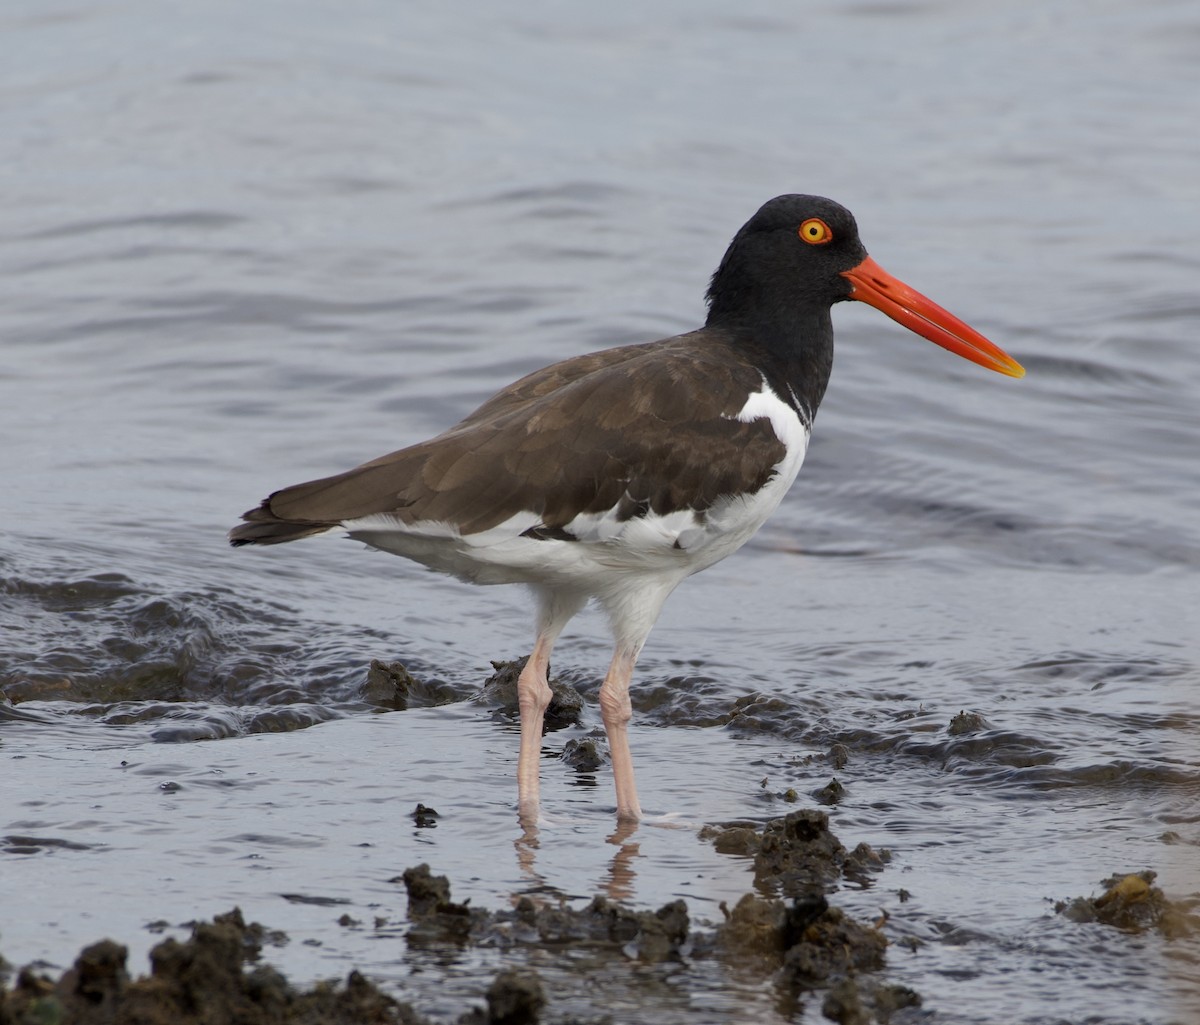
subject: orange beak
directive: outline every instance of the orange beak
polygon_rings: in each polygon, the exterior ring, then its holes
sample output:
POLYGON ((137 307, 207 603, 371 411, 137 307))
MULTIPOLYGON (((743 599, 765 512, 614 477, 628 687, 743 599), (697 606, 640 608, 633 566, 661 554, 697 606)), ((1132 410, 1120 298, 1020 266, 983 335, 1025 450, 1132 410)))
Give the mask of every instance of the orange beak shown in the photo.
POLYGON ((968 325, 923 295, 882 269, 869 255, 859 265, 841 274, 851 282, 850 298, 873 306, 910 330, 938 345, 986 368, 1016 378, 1024 377, 1025 369, 1006 353, 968 325))

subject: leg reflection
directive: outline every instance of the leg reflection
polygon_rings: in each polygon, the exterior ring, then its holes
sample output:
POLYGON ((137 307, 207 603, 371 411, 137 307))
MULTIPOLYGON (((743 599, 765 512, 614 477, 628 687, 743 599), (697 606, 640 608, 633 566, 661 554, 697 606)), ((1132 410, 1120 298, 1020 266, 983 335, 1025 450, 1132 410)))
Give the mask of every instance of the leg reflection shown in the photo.
MULTIPOLYGON (((612 901, 628 901, 635 897, 636 861, 640 856, 640 844, 632 841, 640 824, 633 820, 620 821, 614 832, 605 841, 617 848, 599 885, 601 892, 612 901)), ((535 892, 559 894, 573 892, 581 896, 580 887, 587 885, 578 879, 571 880, 565 890, 549 881, 538 868, 537 859, 543 840, 542 834, 536 822, 529 822, 522 817, 520 832, 513 842, 519 873, 526 882, 519 895, 529 896, 535 892)))
POLYGON ((613 901, 623 901, 631 899, 634 893, 634 883, 636 878, 635 861, 640 855, 640 844, 631 841, 638 829, 639 823, 637 819, 622 819, 613 833, 607 838, 607 842, 619 848, 610 863, 605 887, 606 895, 613 901))

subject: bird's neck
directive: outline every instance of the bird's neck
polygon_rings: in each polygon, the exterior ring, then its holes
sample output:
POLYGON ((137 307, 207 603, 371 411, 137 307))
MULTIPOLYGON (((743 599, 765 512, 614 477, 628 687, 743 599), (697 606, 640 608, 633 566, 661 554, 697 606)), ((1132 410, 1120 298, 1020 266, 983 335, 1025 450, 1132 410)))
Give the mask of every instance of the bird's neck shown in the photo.
POLYGON ((734 312, 723 310, 714 302, 707 321, 707 326, 721 329, 730 336, 736 348, 760 369, 773 391, 796 410, 810 428, 829 381, 833 357, 833 330, 829 308, 755 309, 734 312))

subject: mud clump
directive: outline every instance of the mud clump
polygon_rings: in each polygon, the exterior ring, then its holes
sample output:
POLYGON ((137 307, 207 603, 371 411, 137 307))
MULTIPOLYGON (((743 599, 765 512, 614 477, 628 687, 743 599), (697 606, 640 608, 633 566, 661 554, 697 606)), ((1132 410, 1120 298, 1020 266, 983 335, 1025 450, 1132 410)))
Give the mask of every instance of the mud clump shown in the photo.
MULTIPOLYGON (((502 715, 518 717, 517 680, 529 657, 525 656, 511 661, 492 661, 493 672, 476 692, 438 680, 427 680, 416 677, 402 662, 373 659, 358 693, 361 700, 381 710, 387 711, 452 704, 470 697, 475 703, 494 706, 502 715)), ((555 730, 580 723, 584 704, 583 698, 575 688, 557 679, 549 679, 553 696, 545 714, 546 729, 555 730)))
POLYGON ((915 991, 878 981, 870 976, 885 969, 886 938, 881 931, 882 922, 866 926, 829 904, 823 895, 786 902, 746 894, 728 914, 727 922, 717 929, 716 944, 728 958, 747 970, 772 965, 784 1007, 797 1008, 804 993, 825 989, 822 1012, 826 1018, 847 1025, 868 1025, 889 1022, 896 1011, 921 1005, 921 997, 915 991))
POLYGON ((419 802, 411 815, 417 828, 435 828, 440 815, 436 810, 419 802))
POLYGON ((780 965, 780 980, 797 989, 809 989, 828 984, 830 980, 852 973, 880 971, 884 966, 887 940, 879 928, 861 924, 828 903, 824 896, 795 900, 789 904, 778 900, 766 900, 753 894, 746 894, 728 914, 727 921, 717 930, 717 944, 735 956, 775 955, 780 965))
POLYGON ((408 894, 408 914, 412 925, 407 935, 410 946, 421 948, 450 944, 464 946, 469 942, 473 930, 478 931, 483 928, 486 912, 471 908, 465 903, 457 903, 451 900, 449 879, 445 876, 434 876, 426 863, 406 870, 392 882, 403 882, 408 894))
POLYGON ((467 692, 437 680, 428 681, 419 679, 412 674, 403 663, 396 661, 386 663, 374 658, 368 668, 366 680, 359 690, 359 696, 366 703, 382 710, 406 710, 410 708, 437 706, 454 703, 466 697, 467 692))
MULTIPOLYGON (((109 939, 85 947, 74 964, 57 982, 23 968, 11 992, 0 985, 0 1025, 430 1025, 429 1021, 410 1006, 387 995, 357 971, 350 972, 344 985, 324 981, 303 992, 293 988, 282 974, 270 966, 244 967, 258 958, 265 929, 255 923, 247 926, 239 909, 194 925, 191 938, 183 943, 168 938, 150 951, 151 975, 132 981, 126 968, 127 948, 109 939)), ((458 1018, 459 1025, 535 1025, 547 1001, 541 982, 532 971, 502 970, 486 991, 486 1007, 469 1010, 458 1018)), ((454 914, 447 889, 426 871, 414 873, 426 915, 454 914)))
POLYGON ((852 973, 883 970, 887 941, 880 929, 859 923, 837 908, 827 906, 816 915, 809 915, 809 908, 798 902, 785 912, 783 930, 785 937, 791 940, 784 956, 784 979, 796 988, 809 988, 852 973))
POLYGON ((516 908, 516 918, 536 931, 539 941, 546 944, 564 944, 611 945, 645 962, 657 963, 678 957, 689 936, 690 920, 685 902, 677 899, 655 911, 636 911, 597 895, 581 912, 563 908, 538 908, 525 897, 516 908))
POLYGON ((846 849, 829 829, 827 815, 817 811, 803 810, 769 822, 763 830, 754 859, 756 882, 777 888, 786 895, 797 896, 822 891, 841 877, 846 858, 846 849))
POLYGON ((829 828, 828 816, 820 810, 804 809, 771 821, 760 831, 745 822, 718 827, 704 827, 700 838, 711 840, 720 852, 754 857, 755 883, 769 891, 797 897, 826 892, 836 887, 843 877, 860 884, 867 884, 870 875, 879 870, 890 860, 890 853, 884 850, 878 852, 863 842, 848 852, 829 828))
POLYGON ((427 863, 406 870, 392 882, 403 882, 406 888, 409 903, 408 910, 410 918, 423 919, 442 914, 446 914, 458 917, 468 914, 466 904, 453 904, 450 899, 450 884, 447 876, 433 876, 427 863))
POLYGON ((486 993, 487 1009, 471 1012, 460 1019, 460 1025, 535 1025, 546 1000, 540 980, 533 973, 507 970, 498 975, 486 993))
POLYGON ((1082 923, 1095 922, 1130 932, 1158 931, 1169 938, 1189 936, 1200 928, 1200 918, 1170 900, 1159 887, 1153 885, 1157 873, 1148 870, 1123 876, 1115 875, 1103 881, 1104 891, 1099 897, 1078 898, 1055 903, 1055 911, 1072 921, 1082 923))
POLYGON ((849 852, 829 830, 828 817, 819 810, 801 810, 767 823, 760 831, 743 822, 701 831, 721 850, 753 858, 757 888, 768 896, 747 893, 732 909, 722 906, 727 920, 715 930, 714 944, 727 958, 745 967, 771 965, 777 982, 792 1003, 804 992, 822 988, 827 991, 822 1010, 827 1018, 850 1025, 889 1021, 893 1013, 903 1008, 919 1006, 921 998, 915 992, 863 977, 884 970, 887 940, 882 931, 884 920, 867 926, 829 904, 826 894, 835 890, 844 879, 864 883, 891 858, 886 851, 877 852, 864 842, 849 852))
POLYGON ((875 1022, 887 1023, 898 1010, 921 1007, 921 997, 914 991, 902 986, 874 985, 855 978, 844 978, 831 986, 822 1004, 822 1013, 824 1017, 841 1025, 870 1025, 875 1022))
POLYGON ((127 947, 105 939, 82 950, 74 965, 56 982, 23 968, 11 993, 0 988, 0 1025, 66 1025, 226 1025, 284 1025, 290 1023, 349 1025, 421 1025, 426 1021, 410 1007, 383 993, 356 971, 350 973, 344 986, 321 982, 309 991, 298 992, 274 969, 264 965, 245 972, 244 964, 258 957, 260 927, 246 925, 238 908, 195 925, 190 939, 182 943, 169 938, 151 950, 151 976, 132 980, 126 968, 127 947))
POLYGON ((503 949, 522 946, 610 948, 614 952, 653 964, 679 957, 689 938, 690 922, 685 902, 676 900, 655 911, 636 911, 599 895, 579 911, 566 906, 540 906, 528 897, 521 897, 513 909, 490 912, 451 900, 449 879, 432 874, 427 864, 406 870, 396 881, 402 881, 408 893, 410 929, 406 936, 410 945, 423 948, 450 945, 474 944, 503 949))
MULTIPOLYGON (((495 671, 485 682, 481 691, 474 699, 478 703, 497 706, 502 714, 515 718, 520 714, 517 693, 517 682, 521 672, 528 660, 526 656, 512 661, 491 661, 495 671)), ((553 694, 545 713, 545 728, 550 732, 581 723, 584 704, 583 698, 574 687, 556 678, 548 679, 553 694)))

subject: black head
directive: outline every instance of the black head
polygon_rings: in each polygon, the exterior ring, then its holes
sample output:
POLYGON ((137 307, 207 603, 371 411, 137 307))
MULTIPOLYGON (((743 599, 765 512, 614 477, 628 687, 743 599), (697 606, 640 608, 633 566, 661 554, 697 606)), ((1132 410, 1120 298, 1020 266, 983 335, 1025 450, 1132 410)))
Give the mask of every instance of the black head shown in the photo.
POLYGON ((827 311, 831 304, 849 298, 853 287, 842 273, 860 264, 867 257, 852 214, 841 205, 821 196, 783 195, 766 202, 735 235, 711 281, 707 296, 710 308, 708 323, 788 320, 808 312, 827 311))

